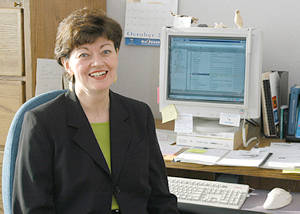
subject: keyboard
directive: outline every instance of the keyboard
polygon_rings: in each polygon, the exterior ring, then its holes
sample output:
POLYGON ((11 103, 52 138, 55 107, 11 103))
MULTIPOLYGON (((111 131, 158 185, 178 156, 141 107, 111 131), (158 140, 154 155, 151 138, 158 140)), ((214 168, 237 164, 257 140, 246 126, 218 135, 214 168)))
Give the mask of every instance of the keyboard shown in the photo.
POLYGON ((227 183, 223 182, 203 180, 186 178, 176 177, 170 177, 169 175, 168 180, 170 192, 176 195, 179 203, 185 203, 202 205, 209 206, 228 208, 235 209, 240 209, 246 199, 249 190, 249 186, 244 184, 227 183))

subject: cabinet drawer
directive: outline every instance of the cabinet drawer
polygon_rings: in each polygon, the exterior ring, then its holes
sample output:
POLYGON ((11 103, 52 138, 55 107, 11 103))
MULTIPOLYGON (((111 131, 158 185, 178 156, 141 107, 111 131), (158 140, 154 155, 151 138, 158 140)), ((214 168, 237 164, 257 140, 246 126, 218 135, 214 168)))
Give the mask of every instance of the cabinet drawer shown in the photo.
POLYGON ((18 109, 22 104, 24 101, 24 82, 18 81, 0 81, 0 145, 4 145, 5 143, 7 134, 9 127, 14 115, 18 109))
POLYGON ((22 76, 24 72, 23 41, 23 18, 22 9, 18 8, 2 9, 0 7, 0 66, 1 64, 0 71, 0 75, 18 76, 22 76))

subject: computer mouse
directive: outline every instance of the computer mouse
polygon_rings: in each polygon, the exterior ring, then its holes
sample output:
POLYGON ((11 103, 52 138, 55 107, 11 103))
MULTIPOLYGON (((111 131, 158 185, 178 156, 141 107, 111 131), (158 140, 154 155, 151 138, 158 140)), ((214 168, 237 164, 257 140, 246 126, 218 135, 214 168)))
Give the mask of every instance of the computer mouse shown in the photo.
POLYGON ((285 206, 291 203, 292 199, 292 195, 287 191, 281 188, 273 188, 268 194, 263 206, 264 209, 277 209, 285 206))

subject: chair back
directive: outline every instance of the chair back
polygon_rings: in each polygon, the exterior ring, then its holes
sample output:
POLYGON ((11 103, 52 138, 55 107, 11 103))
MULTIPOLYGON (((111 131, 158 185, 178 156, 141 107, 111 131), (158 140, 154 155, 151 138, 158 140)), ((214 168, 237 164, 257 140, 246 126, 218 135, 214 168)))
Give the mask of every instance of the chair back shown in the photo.
POLYGON ((15 165, 16 158, 18 151, 19 143, 19 139, 22 125, 25 113, 30 110, 57 97, 59 95, 66 92, 66 90, 55 90, 48 92, 44 93, 32 98, 27 101, 19 108, 14 117, 11 123, 8 133, 5 145, 3 157, 2 170, 2 190, 3 208, 5 214, 12 214, 12 199, 13 185, 15 165))

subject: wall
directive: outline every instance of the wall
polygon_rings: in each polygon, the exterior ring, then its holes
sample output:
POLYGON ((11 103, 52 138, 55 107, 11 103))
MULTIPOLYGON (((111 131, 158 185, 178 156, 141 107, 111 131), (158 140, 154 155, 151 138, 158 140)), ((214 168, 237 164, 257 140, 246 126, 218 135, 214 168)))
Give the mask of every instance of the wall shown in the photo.
MULTIPOLYGON (((296 83, 300 84, 300 12, 299 14, 300 1, 296 0, 289 0, 287 1, 279 0, 186 0, 179 0, 179 14, 191 15, 199 18, 199 22, 212 25, 216 22, 222 22, 229 27, 233 26, 234 9, 239 9, 243 18, 245 27, 250 27, 254 26, 263 30, 264 38, 263 71, 274 70, 285 70, 289 71, 289 87, 296 83)), ((156 87, 158 86, 159 72, 159 48, 151 47, 125 46, 124 40, 121 47, 120 55, 118 79, 117 83, 113 86, 113 90, 127 96, 141 100, 149 104, 156 118, 161 118, 156 101, 156 87)), ((123 27, 125 23, 125 12, 126 0, 109 0, 107 3, 107 14, 118 21, 123 27)))

